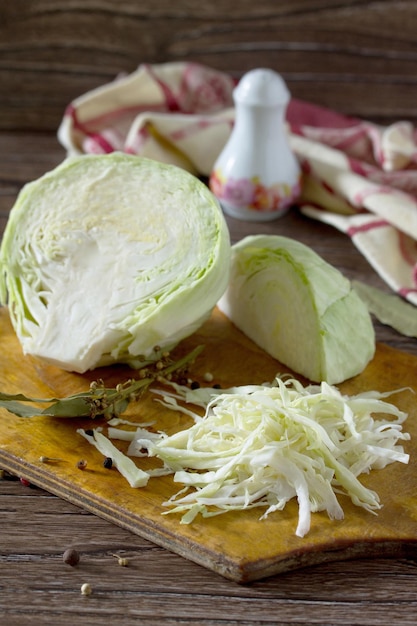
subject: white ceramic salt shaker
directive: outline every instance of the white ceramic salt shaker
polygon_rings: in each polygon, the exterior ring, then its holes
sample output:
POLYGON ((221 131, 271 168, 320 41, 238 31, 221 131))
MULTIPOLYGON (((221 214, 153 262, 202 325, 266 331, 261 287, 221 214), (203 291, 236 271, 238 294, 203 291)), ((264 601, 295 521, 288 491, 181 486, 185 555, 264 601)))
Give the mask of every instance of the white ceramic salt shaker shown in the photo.
POLYGON ((235 105, 235 119, 234 126, 228 141, 215 163, 209 181, 210 188, 221 204, 225 213, 237 218, 255 221, 266 221, 282 216, 295 201, 300 191, 300 168, 297 160, 290 148, 285 123, 286 108, 290 99, 290 94, 284 81, 280 75, 269 69, 255 69, 244 75, 235 89, 233 94, 235 105))

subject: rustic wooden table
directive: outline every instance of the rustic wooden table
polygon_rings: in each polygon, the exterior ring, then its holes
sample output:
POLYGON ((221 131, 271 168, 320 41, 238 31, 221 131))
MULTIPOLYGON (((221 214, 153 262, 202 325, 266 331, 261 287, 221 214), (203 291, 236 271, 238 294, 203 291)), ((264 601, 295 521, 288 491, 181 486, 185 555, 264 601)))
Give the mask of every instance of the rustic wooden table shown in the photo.
MULTIPOLYGON (((254 67, 269 66, 282 73, 294 96, 382 123, 401 118, 416 121, 417 78, 415 41, 417 6, 415 1, 319 0, 253 0, 200 2, 155 0, 84 0, 44 0, 37 2, 0 0, 0 233, 4 229, 10 209, 21 186, 58 164, 65 155, 55 136, 65 105, 85 91, 110 81, 120 72, 130 72, 142 61, 157 63, 179 60, 193 60, 238 75, 254 67)), ((7 479, 0 480, 0 613, 3 626, 41 625, 128 626, 135 624, 227 625, 306 624, 373 626, 383 623, 411 625, 417 624, 417 560, 410 554, 397 559, 360 560, 318 565, 241 586, 82 510, 42 490, 7 479), (62 555, 69 546, 76 546, 82 557, 76 569, 64 564, 62 555), (95 591, 88 598, 80 594, 81 584, 89 582, 95 591), (129 567, 119 567, 113 554, 128 558, 129 567)), ((281 219, 266 225, 228 220, 233 241, 254 232, 280 233, 297 239, 309 245, 346 275, 384 288, 381 281, 345 235, 304 217, 295 209, 281 219)), ((417 356, 417 343, 375 322, 378 340, 417 356)))
MULTIPOLYGON (((373 559, 324 564, 284 574, 242 586, 224 579, 220 576, 86 512, 40 489, 27 487, 17 480, 3 479, 0 483, 0 609, 4 625, 13 626, 30 624, 55 625, 102 625, 106 619, 119 626, 137 623, 157 624, 327 624, 374 625, 382 623, 416 624, 417 562, 411 554, 400 559, 373 559), (74 545, 82 556, 77 568, 63 564, 63 552, 74 545), (80 587, 85 582, 90 583, 94 591, 88 598, 80 595, 80 587), (129 567, 117 567, 115 554, 128 558, 129 567)), ((333 229, 304 218, 294 209, 282 219, 264 225, 228 219, 233 241, 253 232, 279 233, 296 238, 309 245, 348 276, 383 287, 381 281, 347 238, 333 229)), ((64 155, 53 133, 3 133, 0 137, 0 162, 3 184, 0 199, 0 217, 3 228, 18 188, 25 181, 37 177, 60 162, 64 155)), ((417 355, 417 340, 404 338, 387 327, 375 323, 378 340, 417 355)))

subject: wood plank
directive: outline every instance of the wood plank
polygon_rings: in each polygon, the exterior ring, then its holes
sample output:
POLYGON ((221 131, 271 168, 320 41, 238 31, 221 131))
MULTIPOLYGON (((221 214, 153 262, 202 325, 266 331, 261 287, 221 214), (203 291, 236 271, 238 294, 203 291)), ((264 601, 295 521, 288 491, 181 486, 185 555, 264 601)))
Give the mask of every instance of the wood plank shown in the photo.
MULTIPOLYGON (((0 465, 57 495, 95 514, 232 580, 246 582, 308 565, 349 558, 403 555, 413 553, 417 545, 417 511, 415 495, 417 465, 413 456, 409 465, 394 464, 380 472, 375 471, 363 479, 364 483, 378 492, 384 505, 376 517, 358 508, 342 497, 345 519, 341 522, 330 521, 325 514, 314 514, 310 533, 303 540, 294 535, 298 510, 295 502, 291 502, 282 513, 276 513, 260 523, 259 511, 253 510, 196 521, 190 525, 180 525, 178 515, 160 515, 165 510, 162 504, 177 488, 169 477, 152 479, 146 488, 135 490, 130 488, 116 471, 103 469, 101 456, 75 432, 77 426, 88 427, 88 423, 75 420, 53 420, 46 418, 19 419, 2 410, 0 426, 0 465), (39 462, 40 455, 61 458, 62 462, 47 464, 39 462), (79 458, 88 458, 88 469, 82 472, 75 467, 79 458)), ((220 312, 216 312, 202 329, 177 349, 181 352, 201 343, 205 344, 204 358, 197 362, 193 374, 201 379, 204 371, 212 371, 221 386, 271 380, 282 368, 233 327, 220 312)), ((2 348, 0 359, 0 388, 6 391, 21 391, 34 396, 67 395, 85 388, 92 378, 101 377, 110 385, 120 381, 124 368, 108 368, 81 376, 61 371, 29 357, 23 357, 15 335, 10 326, 6 308, 0 311, 0 337, 2 348)), ((363 373, 341 386, 348 394, 374 388, 383 391, 405 386, 416 387, 417 358, 379 343, 376 357, 363 373)), ((138 408, 140 420, 157 419, 157 428, 176 430, 184 425, 183 416, 162 409, 148 396, 138 408)), ((410 414, 406 429, 415 437, 415 400, 412 393, 405 392, 395 397, 395 403, 410 414)))
MULTIPOLYGON (((255 581, 242 586, 173 553, 42 490, 23 487, 19 481, 0 480, 0 517, 3 523, 0 538, 0 613, 6 626, 36 625, 51 626, 79 623, 101 626, 107 617, 119 626, 137 626, 138 619, 150 626, 178 626, 231 624, 288 626, 302 623, 338 626, 378 626, 383 614, 385 622, 410 626, 415 625, 416 561, 412 552, 397 559, 365 559, 324 563, 255 581), (62 553, 69 545, 75 545, 81 552, 81 562, 77 568, 68 568, 62 564, 62 553), (119 552, 130 559, 127 569, 117 566, 111 554, 119 552), (80 585, 87 580, 93 585, 93 596, 80 598, 80 585), (183 600, 194 603, 193 617, 183 617, 181 608, 183 600), (159 594, 160 606, 149 612, 148 593, 156 606, 155 594, 159 594), (211 616, 219 605, 225 607, 224 616, 214 620, 211 616), (199 602, 202 595, 211 600, 202 607, 199 602), (233 598, 233 611, 229 607, 229 598, 233 598)), ((53 133, 20 133, 0 134, 0 210, 6 215, 22 182, 33 179, 60 161, 62 152, 53 133)), ((350 276, 383 287, 382 283, 347 237, 330 228, 302 217, 297 211, 292 211, 283 218, 259 229, 294 237, 305 242, 350 276)), ((379 340, 417 355, 416 342, 376 323, 379 340)), ((255 225, 229 219, 233 240, 258 229, 255 225)))
POLYGON ((139 620, 152 625, 230 624, 255 625, 271 623, 276 626, 310 624, 341 626, 378 626, 383 612, 385 621, 410 626, 415 624, 415 562, 412 557, 399 560, 385 559, 324 563, 316 567, 300 569, 243 585, 239 585, 80 509, 39 489, 29 489, 18 482, 0 481, 0 514, 2 521, 2 532, 0 540, 0 612, 7 626, 73 624, 76 619, 90 626, 103 624, 104 616, 116 621, 118 626, 135 626, 139 620), (72 544, 80 551, 80 563, 75 569, 62 564, 62 552, 72 544), (86 580, 93 586, 93 595, 88 598, 80 598, 80 586, 86 580), (129 567, 118 567, 112 553, 120 553, 129 559, 129 567), (183 599, 187 608, 193 603, 192 614, 184 616, 183 599), (219 615, 219 607, 224 607, 224 616, 219 615))
POLYGON ((241 0, 238 11, 233 0, 217 0, 203 5, 182 0, 173 3, 166 0, 125 0, 116 4, 105 0, 85 0, 82 5, 74 0, 49 0, 33 3, 21 0, 0 4, 0 110, 0 129, 56 130, 66 106, 76 97, 115 78, 120 72, 132 72, 141 62, 160 63, 175 61, 190 61, 202 63, 238 76, 254 67, 271 67, 282 74, 294 96, 347 113, 384 122, 401 117, 416 121, 417 90, 415 37, 417 14, 416 3, 391 0, 377 3, 360 0, 333 0, 261 1, 241 0))

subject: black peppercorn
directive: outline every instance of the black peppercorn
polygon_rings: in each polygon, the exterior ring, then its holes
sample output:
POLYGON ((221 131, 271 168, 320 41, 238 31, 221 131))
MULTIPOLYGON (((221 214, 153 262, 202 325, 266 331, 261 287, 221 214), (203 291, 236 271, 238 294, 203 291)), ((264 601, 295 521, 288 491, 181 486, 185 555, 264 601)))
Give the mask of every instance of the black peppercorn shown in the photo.
POLYGON ((104 468, 109 469, 111 469, 113 464, 112 458, 108 457, 106 457, 103 462, 103 464, 104 468))

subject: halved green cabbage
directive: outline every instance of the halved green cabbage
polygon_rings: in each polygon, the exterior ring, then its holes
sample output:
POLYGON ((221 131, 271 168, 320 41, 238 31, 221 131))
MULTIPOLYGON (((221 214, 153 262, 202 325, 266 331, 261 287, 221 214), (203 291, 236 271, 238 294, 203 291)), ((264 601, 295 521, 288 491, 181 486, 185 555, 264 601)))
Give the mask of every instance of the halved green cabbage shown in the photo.
POLYGON ((228 289, 218 303, 220 309, 251 339, 283 364, 314 382, 338 383, 360 373, 373 357, 375 350, 374 328, 368 310, 351 286, 350 281, 307 246, 296 241, 282 236, 260 235, 247 237, 232 247, 231 274, 228 289))
POLYGON ((12 209, 0 250, 0 296, 3 303, 9 305, 12 322, 24 352, 44 359, 64 369, 80 372, 116 362, 134 363, 137 355, 150 355, 155 345, 169 349, 198 328, 210 314, 228 282, 230 257, 230 238, 220 206, 206 186, 192 175, 174 166, 120 153, 107 155, 68 158, 57 168, 25 186, 12 209))

